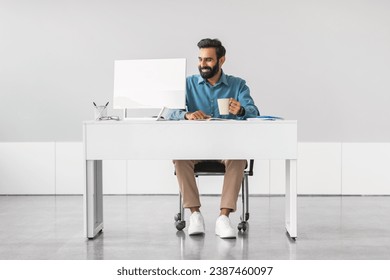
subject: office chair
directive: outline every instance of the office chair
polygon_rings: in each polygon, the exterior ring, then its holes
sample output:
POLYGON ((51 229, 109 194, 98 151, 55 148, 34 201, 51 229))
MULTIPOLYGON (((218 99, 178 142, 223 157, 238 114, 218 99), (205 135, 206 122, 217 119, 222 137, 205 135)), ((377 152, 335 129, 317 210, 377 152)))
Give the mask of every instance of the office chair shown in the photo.
MULTIPOLYGON (((248 176, 253 176, 253 171, 254 161, 255 160, 251 159, 249 165, 249 170, 247 170, 248 165, 244 170, 244 174, 242 182, 242 189, 241 193, 242 199, 242 214, 240 217, 241 222, 237 226, 238 230, 244 232, 248 229, 249 211, 249 201, 248 180, 248 176)), ((194 167, 194 171, 195 177, 202 176, 224 176, 225 172, 225 165, 218 161, 208 160, 197 163, 194 167)), ((176 229, 179 231, 183 230, 185 228, 186 224, 184 217, 184 209, 182 203, 182 196, 179 191, 179 212, 174 217, 176 229)))

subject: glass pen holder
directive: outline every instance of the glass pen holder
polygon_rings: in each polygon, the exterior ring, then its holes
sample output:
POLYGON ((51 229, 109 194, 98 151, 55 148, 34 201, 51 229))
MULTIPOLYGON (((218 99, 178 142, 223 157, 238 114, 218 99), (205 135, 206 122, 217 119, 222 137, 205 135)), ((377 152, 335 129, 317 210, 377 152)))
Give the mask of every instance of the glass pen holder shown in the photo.
POLYGON ((102 118, 106 118, 107 116, 107 106, 101 105, 103 106, 95 106, 94 108, 94 112, 95 120, 101 120, 102 118))

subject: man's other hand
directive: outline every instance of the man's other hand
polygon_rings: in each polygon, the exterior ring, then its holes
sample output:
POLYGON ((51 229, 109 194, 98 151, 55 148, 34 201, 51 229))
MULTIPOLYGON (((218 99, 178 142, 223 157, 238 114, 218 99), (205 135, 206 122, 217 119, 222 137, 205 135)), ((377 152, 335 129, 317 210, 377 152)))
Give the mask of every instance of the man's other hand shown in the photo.
POLYGON ((190 112, 186 113, 185 118, 185 119, 190 120, 208 119, 210 118, 210 116, 205 114, 205 113, 200 110, 199 110, 195 112, 190 112))

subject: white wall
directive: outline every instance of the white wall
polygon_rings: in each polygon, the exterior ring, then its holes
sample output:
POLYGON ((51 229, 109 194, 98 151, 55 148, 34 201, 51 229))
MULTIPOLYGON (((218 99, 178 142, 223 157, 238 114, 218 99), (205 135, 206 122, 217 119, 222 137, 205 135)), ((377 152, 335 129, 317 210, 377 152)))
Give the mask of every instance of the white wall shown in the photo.
MULTIPOLYGON (((93 117, 92 101, 101 104, 112 100, 114 60, 121 59, 186 57, 188 61, 188 74, 196 73, 198 51, 196 44, 202 37, 220 38, 227 49, 227 60, 223 68, 225 72, 246 79, 256 102, 263 114, 278 115, 299 121, 299 192, 310 194, 389 194, 388 172, 390 133, 390 94, 390 0, 199 0, 195 2, 187 0, 0 0, 0 110, 0 194, 82 193, 82 122, 93 117)), ((165 175, 171 172, 170 163, 152 162, 153 173, 159 176, 142 178, 144 166, 129 161, 125 162, 105 162, 106 193, 174 193, 175 177, 165 175), (135 189, 133 185, 144 187, 135 189)), ((256 176, 251 184, 254 193, 283 193, 283 162, 256 162, 256 176)))
MULTIPOLYGON (((298 194, 329 195, 390 195, 390 173, 387 166, 390 161, 390 143, 309 143, 301 142, 298 146, 298 194)), ((82 194, 84 186, 83 165, 83 151, 81 142, 45 142, 43 143, 0 143, 0 195, 5 194, 82 194)), ((103 162, 104 167, 103 180, 105 194, 177 194, 178 190, 176 178, 173 174, 173 166, 171 161, 116 161, 112 160, 103 162)), ((285 166, 283 161, 277 160, 270 161, 264 160, 256 160, 254 168, 254 176, 250 178, 250 194, 284 194, 285 166)), ((222 177, 200 177, 198 181, 201 194, 219 194, 221 189, 222 177)))
POLYGON ((227 48, 227 60, 224 68, 227 73, 245 78, 262 113, 279 115, 299 121, 299 142, 390 142, 389 120, 390 88, 390 1, 384 0, 204 0, 193 1, 183 0, 0 0, 0 93, 1 97, 0 142, 54 142, 82 140, 81 122, 93 117, 92 100, 100 104, 112 101, 113 81, 113 61, 118 59, 184 57, 188 59, 188 74, 196 73, 197 53, 196 43, 203 37, 219 37, 227 48))

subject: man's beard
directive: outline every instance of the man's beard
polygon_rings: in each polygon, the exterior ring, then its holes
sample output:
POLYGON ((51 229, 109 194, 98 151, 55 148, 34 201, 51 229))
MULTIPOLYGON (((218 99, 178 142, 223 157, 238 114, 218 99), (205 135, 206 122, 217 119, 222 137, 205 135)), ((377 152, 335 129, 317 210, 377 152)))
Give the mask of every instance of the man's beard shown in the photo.
POLYGON ((213 67, 212 68, 207 66, 203 67, 199 66, 198 68, 201 76, 203 79, 209 79, 216 75, 218 73, 219 69, 219 61, 217 61, 216 65, 213 67), (202 69, 208 69, 211 71, 204 72, 203 73, 202 69))

